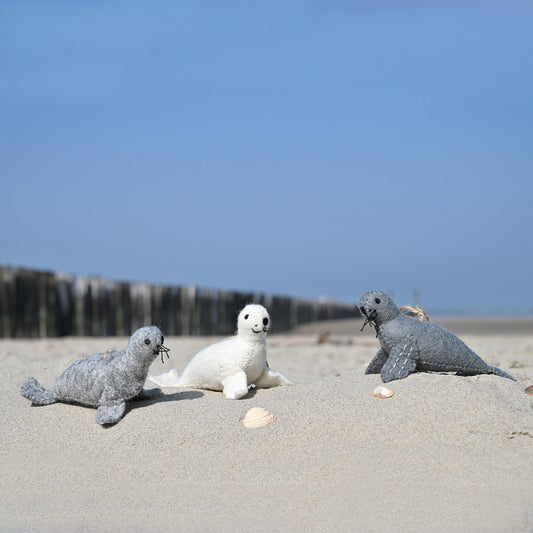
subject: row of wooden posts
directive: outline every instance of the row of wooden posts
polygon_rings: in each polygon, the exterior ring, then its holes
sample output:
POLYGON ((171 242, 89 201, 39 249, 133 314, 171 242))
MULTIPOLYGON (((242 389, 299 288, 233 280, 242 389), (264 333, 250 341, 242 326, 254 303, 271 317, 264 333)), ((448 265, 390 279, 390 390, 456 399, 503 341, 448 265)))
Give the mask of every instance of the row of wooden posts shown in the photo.
POLYGON ((303 323, 328 319, 347 318, 357 316, 356 306, 331 302, 306 301, 287 297, 206 289, 193 286, 171 286, 111 281, 96 277, 82 277, 65 274, 4 266, 0 266, 0 337, 10 338, 19 337, 30 338, 72 336, 129 336, 134 330, 145 325, 158 325, 166 335, 232 335, 235 331, 236 317, 240 309, 248 303, 260 303, 268 309, 272 319, 272 332, 283 332, 303 323))

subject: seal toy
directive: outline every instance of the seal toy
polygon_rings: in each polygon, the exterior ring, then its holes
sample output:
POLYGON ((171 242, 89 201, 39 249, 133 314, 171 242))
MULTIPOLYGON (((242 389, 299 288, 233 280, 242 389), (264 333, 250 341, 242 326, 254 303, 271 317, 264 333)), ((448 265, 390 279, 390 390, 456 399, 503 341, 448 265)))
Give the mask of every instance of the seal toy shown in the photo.
POLYGON ((268 388, 280 385, 293 385, 290 381, 282 375, 270 369, 267 362, 266 336, 271 324, 268 312, 262 305, 254 304, 248 304, 239 313, 237 323, 237 332, 234 336, 206 347, 196 354, 187 365, 181 376, 175 368, 168 373, 157 376, 149 376, 150 380, 163 387, 184 387, 222 391, 227 399, 238 399, 244 397, 252 387, 268 388))
POLYGON ((143 388, 149 367, 157 355, 168 354, 169 349, 163 345, 164 338, 158 327, 150 326, 138 329, 130 338, 126 349, 122 351, 109 351, 89 355, 75 362, 58 377, 53 390, 47 390, 33 377, 28 378, 21 388, 21 394, 32 401, 33 405, 47 405, 57 402, 74 403, 97 408, 96 420, 100 425, 113 424, 119 421, 125 413, 126 401, 133 399, 143 399, 151 396, 143 388))
POLYGON ((493 374, 508 378, 515 381, 513 377, 498 368, 487 364, 460 339, 448 330, 434 323, 413 318, 400 312, 392 299, 385 292, 373 290, 365 293, 358 302, 358 307, 365 319, 362 329, 368 324, 375 328, 381 347, 366 369, 366 374, 380 373, 383 382, 401 379, 416 371, 455 372, 462 375, 493 374))

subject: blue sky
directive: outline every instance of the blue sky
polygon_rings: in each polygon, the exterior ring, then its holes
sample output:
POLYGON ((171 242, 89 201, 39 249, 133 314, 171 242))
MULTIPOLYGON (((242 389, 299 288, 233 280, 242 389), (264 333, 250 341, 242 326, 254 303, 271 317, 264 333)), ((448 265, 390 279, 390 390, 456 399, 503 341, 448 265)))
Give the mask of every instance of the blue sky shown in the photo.
POLYGON ((399 305, 412 302, 413 291, 420 291, 421 303, 429 312, 509 315, 533 313, 533 2, 391 2, 244 1, 240 2, 12 1, 0 1, 0 176, 3 201, 0 213, 0 263, 118 279, 259 292, 315 299, 323 296, 354 303, 368 288, 392 291, 399 305))

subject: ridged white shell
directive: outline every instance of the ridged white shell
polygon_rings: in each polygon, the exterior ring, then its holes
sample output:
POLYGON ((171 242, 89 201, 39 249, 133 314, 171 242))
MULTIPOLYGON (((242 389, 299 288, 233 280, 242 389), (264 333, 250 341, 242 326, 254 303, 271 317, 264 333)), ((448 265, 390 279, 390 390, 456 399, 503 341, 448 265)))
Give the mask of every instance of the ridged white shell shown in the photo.
POLYGON ((394 392, 390 389, 388 387, 382 386, 378 386, 374 389, 373 394, 375 397, 384 398, 388 398, 392 396, 393 396, 394 392))
POLYGON ((252 407, 246 414, 242 422, 245 427, 250 428, 257 428, 265 426, 269 424, 275 420, 275 416, 273 414, 261 407, 252 407))

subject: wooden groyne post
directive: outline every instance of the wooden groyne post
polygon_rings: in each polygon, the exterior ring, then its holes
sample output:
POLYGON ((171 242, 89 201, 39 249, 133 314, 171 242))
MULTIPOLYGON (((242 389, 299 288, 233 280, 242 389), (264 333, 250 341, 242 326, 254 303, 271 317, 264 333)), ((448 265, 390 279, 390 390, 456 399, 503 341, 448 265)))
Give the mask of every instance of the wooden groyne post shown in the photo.
POLYGON ((354 306, 332 302, 315 302, 280 296, 206 289, 193 286, 171 286, 109 281, 98 277, 78 277, 68 274, 49 272, 0 265, 0 337, 11 338, 21 337, 30 338, 72 336, 128 336, 139 327, 151 324, 159 326, 166 336, 215 335, 232 335, 235 331, 236 317, 240 309, 248 303, 259 303, 267 307, 273 319, 272 333, 287 331, 300 324, 320 320, 355 317, 359 314, 354 306))

